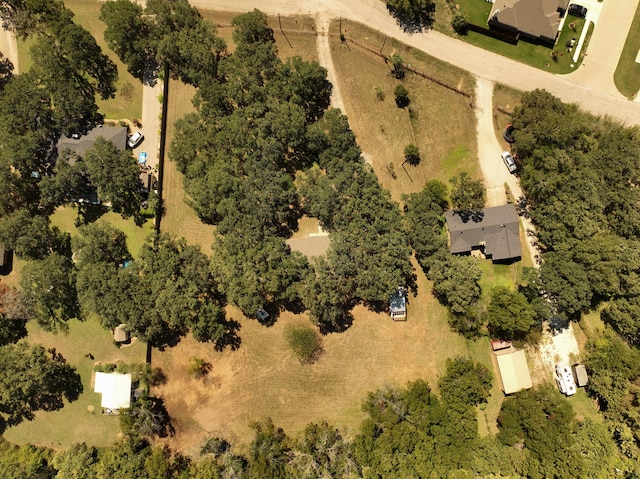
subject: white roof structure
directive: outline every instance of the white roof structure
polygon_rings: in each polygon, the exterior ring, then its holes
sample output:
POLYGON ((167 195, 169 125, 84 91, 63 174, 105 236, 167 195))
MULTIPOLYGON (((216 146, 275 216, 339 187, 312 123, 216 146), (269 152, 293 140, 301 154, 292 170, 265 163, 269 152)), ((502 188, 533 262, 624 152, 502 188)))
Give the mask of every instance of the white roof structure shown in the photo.
POLYGON ((131 392, 132 378, 131 374, 108 373, 96 372, 94 390, 97 393, 102 393, 101 407, 108 409, 121 409, 130 407, 131 399, 131 392))
POLYGON ((574 378, 572 370, 568 363, 559 363, 555 365, 556 373, 556 382, 561 392, 568 396, 570 396, 576 393, 576 387, 574 378))
POLYGON ((517 350, 512 347, 494 352, 497 362, 503 391, 506 395, 514 393, 524 389, 528 389, 532 387, 532 383, 530 374, 525 355, 524 350, 517 350))

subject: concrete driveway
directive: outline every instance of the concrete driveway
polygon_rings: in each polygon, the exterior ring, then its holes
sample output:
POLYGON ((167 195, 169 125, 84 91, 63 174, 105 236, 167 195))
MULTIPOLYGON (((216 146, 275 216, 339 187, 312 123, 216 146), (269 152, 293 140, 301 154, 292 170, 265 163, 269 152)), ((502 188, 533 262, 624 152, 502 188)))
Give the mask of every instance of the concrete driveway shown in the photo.
POLYGON ((588 10, 587 19, 596 23, 584 60, 579 69, 564 77, 583 86, 620 98, 624 98, 615 86, 613 76, 636 10, 638 6, 638 0, 622 0, 597 2, 597 0, 577 0, 573 3, 585 6, 588 10))

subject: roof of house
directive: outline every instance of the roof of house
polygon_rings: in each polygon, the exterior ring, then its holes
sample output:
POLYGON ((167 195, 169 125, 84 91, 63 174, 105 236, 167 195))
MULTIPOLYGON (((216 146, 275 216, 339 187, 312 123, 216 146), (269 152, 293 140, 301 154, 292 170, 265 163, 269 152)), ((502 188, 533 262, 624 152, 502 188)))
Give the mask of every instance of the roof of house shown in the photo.
POLYGON ((108 409, 118 409, 129 408, 131 403, 131 392, 132 378, 131 374, 108 373, 96 372, 94 390, 97 393, 102 393, 101 407, 108 409))
POLYGON ((84 156, 87 151, 92 148, 98 138, 102 137, 112 142, 117 149, 121 151, 125 150, 127 139, 127 127, 105 126, 100 126, 92 129, 78 138, 61 137, 57 144, 57 149, 59 153, 67 149, 71 150, 80 156, 84 156))
POLYGON ((445 212, 445 217, 449 233, 450 247, 450 253, 460 253, 469 252, 474 248, 484 246, 484 253, 494 260, 503 260, 521 257, 519 221, 514 205, 508 204, 501 206, 486 208, 470 218, 466 218, 456 211, 452 210, 445 212))
POLYGON ((489 15, 489 24, 511 27, 531 36, 551 39, 555 39, 557 35, 560 23, 560 14, 557 9, 566 9, 569 0, 496 0, 489 15))
POLYGON ((494 352, 498 366, 500 379, 504 393, 508 395, 524 389, 528 389, 532 387, 532 382, 524 351, 511 348, 494 352))

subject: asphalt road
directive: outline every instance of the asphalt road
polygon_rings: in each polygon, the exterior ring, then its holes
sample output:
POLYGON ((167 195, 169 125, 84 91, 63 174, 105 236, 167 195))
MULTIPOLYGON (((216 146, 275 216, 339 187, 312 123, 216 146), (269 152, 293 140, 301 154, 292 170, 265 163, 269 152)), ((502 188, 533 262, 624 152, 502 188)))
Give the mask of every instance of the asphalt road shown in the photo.
POLYGON ((319 13, 335 18, 342 16, 369 26, 439 59, 448 62, 481 78, 500 83, 525 91, 541 88, 546 89, 566 102, 575 102, 585 109, 599 115, 608 115, 627 124, 640 124, 640 105, 624 98, 611 87, 613 71, 626 37, 633 14, 638 4, 638 0, 620 0, 602 3, 602 10, 589 47, 584 67, 569 75, 555 75, 517 62, 434 31, 420 34, 408 34, 402 31, 389 15, 383 2, 379 0, 190 0, 191 4, 201 9, 236 11, 245 11, 258 8, 268 14, 294 15, 299 14, 315 15, 319 13))

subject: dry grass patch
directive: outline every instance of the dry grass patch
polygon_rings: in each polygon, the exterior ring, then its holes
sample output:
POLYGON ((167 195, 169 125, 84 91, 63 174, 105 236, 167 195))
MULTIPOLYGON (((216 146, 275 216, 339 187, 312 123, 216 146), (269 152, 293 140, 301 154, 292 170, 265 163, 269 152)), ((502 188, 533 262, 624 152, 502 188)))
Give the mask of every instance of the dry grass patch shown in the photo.
POLYGON ((508 151, 511 145, 503 139, 503 132, 506 126, 512 122, 511 115, 504 112, 512 113, 515 108, 521 104, 522 91, 514 89, 498 83, 494 86, 493 98, 494 112, 494 125, 496 137, 504 149, 508 151))
MULTIPOLYGON (((399 201, 401 194, 420 191, 428 179, 445 180, 466 169, 474 177, 480 176, 477 153, 475 117, 468 98, 408 71, 404 83, 409 92, 410 104, 408 108, 401 109, 396 106, 393 93, 398 81, 391 77, 390 68, 380 57, 350 42, 342 43, 335 35, 330 40, 332 48, 333 60, 350 124, 365 155, 371 163, 382 185, 391 192, 394 199, 399 201), (419 166, 404 165, 404 147, 411 142, 422 152, 419 166), (384 100, 380 100, 379 90, 383 92, 384 100)), ((400 45, 393 47, 394 42, 388 41, 387 53, 397 51, 405 62, 451 85, 472 91, 472 80, 464 73, 400 45)), ((367 41, 372 45, 384 39, 378 34, 350 21, 347 31, 352 37, 356 29, 359 43, 367 41)))
POLYGON ((154 352, 153 365, 163 368, 169 382, 153 391, 165 398, 168 410, 175 420, 177 435, 169 443, 187 454, 195 454, 208 435, 219 435, 245 446, 254 437, 249 427, 250 421, 270 417, 291 436, 301 432, 308 423, 325 419, 351 436, 356 433, 363 417, 361 405, 368 392, 387 386, 404 386, 408 381, 423 378, 437 390, 437 376, 444 371, 446 358, 469 353, 466 341, 450 330, 447 321, 447 312, 429 293, 431 286, 421 271, 417 271, 419 294, 410 298, 407 322, 394 322, 385 314, 377 314, 359 306, 354 311, 355 321, 351 328, 340 334, 331 334, 323 337, 323 353, 316 364, 304 366, 292 355, 283 333, 288 326, 310 325, 307 316, 284 312, 273 327, 265 328, 253 320, 245 318, 233 307, 227 309, 229 316, 240 322, 242 343, 237 351, 215 352, 210 344, 201 344, 188 337, 177 346, 164 352, 154 352), (207 385, 188 376, 188 359, 194 355, 212 364, 211 382, 207 385))
MULTIPOLYGON (((163 196, 165 204, 166 212, 161 224, 161 230, 179 237, 184 237, 189 244, 199 245, 205 254, 211 254, 211 248, 215 226, 203 224, 193 209, 188 205, 183 183, 183 175, 177 169, 175 163, 167 158, 164 164, 163 196)), ((191 101, 196 89, 179 81, 172 81, 170 82, 167 130, 167 149, 171 144, 175 131, 175 121, 181 118, 188 113, 195 111, 191 101)))
MULTIPOLYGON (((279 56, 284 59, 295 56, 299 56, 305 60, 310 61, 317 60, 316 39, 315 22, 313 17, 307 16, 281 16, 278 20, 278 16, 268 16, 268 25, 273 29, 279 56)), ((201 10, 202 17, 216 24, 218 35, 225 40, 230 51, 235 49, 232 36, 234 29, 231 24, 232 20, 244 12, 224 12, 209 10, 201 10)))

